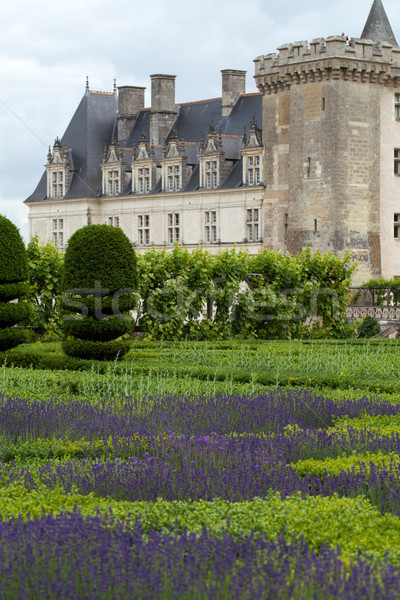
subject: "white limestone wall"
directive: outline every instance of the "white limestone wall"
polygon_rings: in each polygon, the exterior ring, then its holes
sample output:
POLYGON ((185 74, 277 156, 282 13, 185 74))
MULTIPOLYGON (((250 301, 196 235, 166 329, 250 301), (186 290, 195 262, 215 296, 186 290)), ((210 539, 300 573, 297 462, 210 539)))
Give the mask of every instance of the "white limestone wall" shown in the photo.
MULTIPOLYGON (((400 93, 398 88, 380 86, 381 93, 380 112, 381 149, 380 158, 380 230, 382 273, 383 278, 390 278, 400 274, 400 238, 394 238, 393 218, 395 213, 400 214, 400 176, 394 175, 394 148, 400 148, 400 121, 395 120, 394 106, 395 92, 400 93)), ((379 113, 377 109, 377 118, 379 118, 379 113)))
POLYGON ((109 217, 119 217, 119 225, 140 252, 153 246, 157 248, 173 248, 168 242, 168 213, 180 213, 180 243, 188 247, 195 247, 200 244, 214 253, 236 245, 254 254, 261 249, 263 241, 247 243, 247 210, 257 208, 259 212, 260 237, 262 233, 262 187, 228 190, 215 190, 193 192, 147 195, 133 195, 125 197, 71 200, 65 201, 48 200, 30 204, 30 236, 38 235, 42 244, 52 239, 52 224, 54 218, 64 218, 64 246, 73 233, 88 222, 88 208, 92 223, 109 223, 109 217), (217 244, 205 244, 205 211, 217 211, 217 244), (138 215, 150 215, 151 245, 147 246, 138 246, 138 215))

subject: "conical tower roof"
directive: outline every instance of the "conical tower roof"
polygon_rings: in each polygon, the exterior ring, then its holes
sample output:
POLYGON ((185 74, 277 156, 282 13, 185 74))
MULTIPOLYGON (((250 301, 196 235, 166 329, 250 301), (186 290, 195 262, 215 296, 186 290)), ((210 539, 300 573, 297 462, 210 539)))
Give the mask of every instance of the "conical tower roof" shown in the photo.
POLYGON ((387 16, 381 0, 374 0, 366 23, 363 31, 361 35, 361 39, 369 39, 375 42, 386 42, 394 46, 398 46, 398 45, 387 16))

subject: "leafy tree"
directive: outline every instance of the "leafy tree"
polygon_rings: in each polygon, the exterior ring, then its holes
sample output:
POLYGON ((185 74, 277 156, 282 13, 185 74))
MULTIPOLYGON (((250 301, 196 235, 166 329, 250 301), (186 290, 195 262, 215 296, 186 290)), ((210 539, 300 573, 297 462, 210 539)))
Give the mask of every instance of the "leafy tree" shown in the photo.
POLYGON ((60 312, 60 306, 59 297, 62 291, 61 287, 63 272, 63 256, 59 249, 53 246, 50 242, 45 245, 39 246, 38 235, 32 239, 27 248, 28 263, 29 267, 30 289, 28 300, 34 305, 34 315, 32 323, 40 334, 44 334, 44 339, 56 339, 60 336, 61 332, 59 328, 60 312))

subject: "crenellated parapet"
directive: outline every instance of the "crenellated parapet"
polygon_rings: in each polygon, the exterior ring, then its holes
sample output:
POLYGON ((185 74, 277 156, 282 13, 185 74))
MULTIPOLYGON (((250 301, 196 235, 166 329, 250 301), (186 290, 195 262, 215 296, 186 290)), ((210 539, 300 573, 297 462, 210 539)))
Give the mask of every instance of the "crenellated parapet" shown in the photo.
POLYGON ((303 41, 281 45, 278 49, 278 53, 273 53, 258 57, 254 60, 255 64, 255 78, 258 89, 263 93, 271 94, 290 87, 291 85, 316 81, 349 80, 387 85, 400 86, 400 49, 384 42, 378 43, 365 39, 353 38, 348 42, 345 37, 336 35, 325 38, 315 38, 311 42, 303 41))

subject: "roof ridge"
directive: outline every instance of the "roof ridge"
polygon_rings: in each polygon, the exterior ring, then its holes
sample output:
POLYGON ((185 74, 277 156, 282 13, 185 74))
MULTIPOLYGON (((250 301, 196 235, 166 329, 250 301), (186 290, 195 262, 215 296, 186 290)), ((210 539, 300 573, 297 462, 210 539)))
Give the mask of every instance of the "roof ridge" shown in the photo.
POLYGON ((257 96, 259 96, 263 95, 259 92, 255 92, 251 93, 244 93, 240 94, 240 97, 257 96))
POLYGON ((93 90, 89 90, 90 95, 91 94, 104 95, 114 96, 115 95, 114 92, 97 91, 93 90))
POLYGON ((201 100, 188 102, 176 104, 175 106, 178 107, 193 105, 203 103, 214 101, 218 101, 222 99, 221 97, 214 97, 216 98, 212 98, 201 100))

